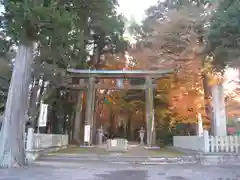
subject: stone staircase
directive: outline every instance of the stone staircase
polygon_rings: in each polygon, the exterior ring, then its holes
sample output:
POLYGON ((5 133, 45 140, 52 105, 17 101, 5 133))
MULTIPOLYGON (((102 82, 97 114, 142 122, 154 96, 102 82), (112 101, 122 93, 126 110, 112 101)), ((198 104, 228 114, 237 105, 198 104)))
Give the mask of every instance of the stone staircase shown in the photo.
POLYGON ((99 163, 120 164, 131 164, 148 165, 169 164, 195 164, 198 162, 196 157, 195 156, 191 156, 171 157, 157 157, 131 156, 133 157, 129 156, 128 157, 119 155, 120 154, 114 154, 110 155, 100 155, 96 156, 92 155, 71 155, 73 156, 67 155, 45 155, 39 158, 38 159, 35 163, 37 164, 42 162, 50 164, 63 163, 77 164, 86 163, 99 163))

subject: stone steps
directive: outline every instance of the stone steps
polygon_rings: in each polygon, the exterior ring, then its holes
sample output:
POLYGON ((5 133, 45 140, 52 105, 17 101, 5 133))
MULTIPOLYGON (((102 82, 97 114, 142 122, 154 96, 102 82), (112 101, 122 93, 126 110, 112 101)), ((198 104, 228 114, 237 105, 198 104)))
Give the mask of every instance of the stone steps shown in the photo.
POLYGON ((148 165, 161 164, 195 164, 198 162, 196 157, 192 156, 172 157, 124 157, 120 157, 102 156, 103 157, 92 156, 50 156, 46 155, 41 157, 36 161, 47 162, 63 162, 74 163, 93 162, 100 162, 126 164, 144 164, 148 165))
POLYGON ((119 154, 104 155, 92 154, 54 154, 50 155, 44 154, 46 155, 41 156, 37 159, 36 163, 45 163, 49 164, 62 163, 74 164, 91 163, 98 163, 121 164, 129 164, 150 165, 173 164, 200 164, 206 166, 224 166, 235 165, 240 166, 240 155, 238 154, 215 153, 209 153, 207 154, 187 155, 175 157, 167 157, 133 156, 126 156, 119 154))

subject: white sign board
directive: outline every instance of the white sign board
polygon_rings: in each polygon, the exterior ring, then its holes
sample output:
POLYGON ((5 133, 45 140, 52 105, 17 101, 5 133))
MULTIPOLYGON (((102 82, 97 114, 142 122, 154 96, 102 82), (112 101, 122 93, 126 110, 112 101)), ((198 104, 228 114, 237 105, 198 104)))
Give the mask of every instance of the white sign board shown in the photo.
POLYGON ((117 140, 111 140, 111 145, 112 147, 116 147, 117 145, 117 140))
POLYGON ((84 142, 85 142, 89 143, 90 141, 90 125, 85 125, 84 128, 84 142))
POLYGON ((38 126, 41 127, 45 127, 47 123, 47 119, 48 109, 48 105, 46 104, 42 104, 41 102, 40 108, 40 112, 38 122, 38 126))

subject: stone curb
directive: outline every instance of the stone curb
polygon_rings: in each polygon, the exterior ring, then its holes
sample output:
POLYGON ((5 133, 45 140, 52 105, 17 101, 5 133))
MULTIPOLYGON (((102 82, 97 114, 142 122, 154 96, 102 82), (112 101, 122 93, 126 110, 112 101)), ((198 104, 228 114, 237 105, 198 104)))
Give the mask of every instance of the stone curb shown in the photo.
POLYGON ((216 166, 223 166, 228 165, 239 166, 240 164, 240 155, 238 154, 220 153, 211 153, 203 154, 203 153, 198 155, 200 156, 198 157, 200 165, 201 164, 207 166, 215 165, 216 166))
POLYGON ((88 158, 92 157, 107 158, 119 158, 117 157, 124 158, 171 158, 188 157, 193 157, 193 155, 189 155, 175 156, 156 156, 158 155, 154 156, 132 156, 128 155, 114 154, 104 155, 106 154, 76 154, 60 153, 52 153, 54 154, 48 153, 50 154, 44 153, 44 156, 55 157, 53 156, 65 157, 63 156, 68 157, 84 157, 88 158))

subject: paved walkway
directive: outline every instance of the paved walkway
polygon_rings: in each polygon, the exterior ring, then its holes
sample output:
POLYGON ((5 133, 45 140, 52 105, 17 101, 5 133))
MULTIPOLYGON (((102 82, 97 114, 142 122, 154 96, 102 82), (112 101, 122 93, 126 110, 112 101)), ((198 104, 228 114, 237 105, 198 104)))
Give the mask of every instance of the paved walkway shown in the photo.
MULTIPOLYGON (((88 158, 82 158, 79 156, 64 154, 56 154, 42 157, 30 166, 14 169, 0 169, 0 180, 240 180, 240 166, 231 166, 217 167, 203 166, 196 164, 176 164, 146 165, 140 163, 122 162, 118 161, 116 157, 111 157, 115 160, 109 160, 107 157, 106 161, 90 159, 86 156, 88 158)), ((138 155, 149 151, 144 149, 135 147, 138 149, 130 149, 129 154, 138 152, 138 155)))
POLYGON ((239 167, 230 166, 228 167, 205 167, 197 165, 169 165, 147 166, 141 166, 126 164, 124 165, 120 164, 98 163, 86 163, 88 162, 68 163, 64 161, 56 163, 41 164, 37 163, 29 167, 20 168, 16 169, 0 169, 0 180, 67 180, 135 180, 133 179, 140 180, 240 180, 240 174, 239 167))
MULTIPOLYGON (((212 166, 204 166, 196 164, 173 164, 149 165, 137 164, 126 162, 111 161, 91 160, 87 158, 83 159, 66 154, 65 155, 59 154, 52 155, 43 157, 30 166, 14 169, 0 169, 0 180, 71 180, 144 180, 240 180, 240 166, 226 166, 222 167, 212 166)), ((138 151, 137 155, 147 152, 144 148, 138 148, 136 149, 130 149, 129 154, 138 151)))
POLYGON ((151 157, 155 157, 164 156, 162 157, 168 156, 174 157, 176 156, 180 156, 184 154, 173 149, 164 148, 160 148, 158 151, 158 149, 154 150, 149 150, 145 148, 143 147, 145 146, 134 145, 136 144, 130 144, 130 146, 128 152, 125 153, 124 156, 142 156, 146 157, 146 156, 151 157))

